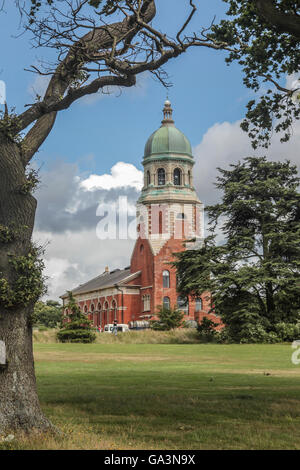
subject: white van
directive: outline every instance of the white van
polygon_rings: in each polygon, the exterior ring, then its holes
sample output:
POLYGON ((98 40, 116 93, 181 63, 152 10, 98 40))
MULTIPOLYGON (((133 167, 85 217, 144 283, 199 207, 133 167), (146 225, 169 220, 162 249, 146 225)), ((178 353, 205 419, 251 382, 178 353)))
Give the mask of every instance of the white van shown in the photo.
MULTIPOLYGON (((124 332, 129 331, 129 328, 127 324, 117 324, 117 331, 120 332, 124 332)), ((104 332, 108 333, 112 333, 114 324, 108 324, 104 326, 104 332)))

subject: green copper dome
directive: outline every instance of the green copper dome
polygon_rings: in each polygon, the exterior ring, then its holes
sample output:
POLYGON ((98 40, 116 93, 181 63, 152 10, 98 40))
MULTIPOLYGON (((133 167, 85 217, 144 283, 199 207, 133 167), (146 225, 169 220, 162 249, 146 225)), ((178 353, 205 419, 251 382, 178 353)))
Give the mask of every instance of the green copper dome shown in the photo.
POLYGON ((164 113, 164 119, 162 122, 162 126, 150 136, 145 146, 144 154, 144 158, 147 158, 153 155, 158 155, 175 154, 186 155, 192 158, 192 151, 190 142, 183 133, 174 126, 174 122, 172 118, 172 114, 171 103, 167 100, 163 111, 164 113))

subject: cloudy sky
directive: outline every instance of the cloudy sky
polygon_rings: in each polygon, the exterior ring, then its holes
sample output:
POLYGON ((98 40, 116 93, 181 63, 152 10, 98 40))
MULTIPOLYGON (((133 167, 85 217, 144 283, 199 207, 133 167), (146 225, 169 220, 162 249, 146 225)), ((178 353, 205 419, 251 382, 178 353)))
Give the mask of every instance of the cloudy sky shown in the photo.
MULTIPOLYGON (((110 95, 99 94, 79 100, 71 109, 61 112, 51 134, 32 163, 40 171, 41 183, 36 193, 38 205, 34 237, 37 242, 45 247, 46 273, 48 277, 48 296, 55 299, 65 291, 104 271, 106 265, 111 269, 129 265, 134 239, 101 240, 97 235, 97 229, 101 220, 101 207, 111 207, 118 210, 119 197, 127 197, 129 211, 131 216, 143 182, 142 161, 144 146, 149 135, 160 126, 163 104, 167 92, 148 74, 144 74, 138 78, 136 87, 124 91, 112 90, 110 95)), ((275 135, 270 149, 253 152, 246 134, 239 129, 246 103, 252 96, 242 83, 242 74, 238 65, 226 66, 224 62, 225 54, 198 48, 171 62, 166 67, 173 84, 169 94, 174 110, 175 125, 191 140, 195 158, 194 176, 199 197, 206 205, 219 199, 213 185, 216 175, 216 167, 224 167, 249 155, 266 155, 271 159, 290 159, 300 166, 300 125, 294 125, 293 136, 289 144, 280 144, 279 137, 275 135)), ((6 46, 0 60, 0 79, 6 83, 8 105, 22 112, 25 104, 33 102, 35 94, 42 94, 48 79, 37 77, 23 70, 31 64, 38 64, 40 60, 51 59, 49 50, 32 48, 29 35, 23 34, 20 38, 19 19, 12 2, 6 2, 6 11, 1 18, 0 41, 6 46)), ((174 34, 179 28, 188 12, 189 1, 157 0, 158 14, 155 26, 174 34)), ((192 24, 193 30, 199 30, 201 26, 208 26, 215 15, 217 22, 224 14, 226 5, 220 0, 199 2, 199 11, 192 24)), ((290 83, 295 77, 286 77, 290 83)))

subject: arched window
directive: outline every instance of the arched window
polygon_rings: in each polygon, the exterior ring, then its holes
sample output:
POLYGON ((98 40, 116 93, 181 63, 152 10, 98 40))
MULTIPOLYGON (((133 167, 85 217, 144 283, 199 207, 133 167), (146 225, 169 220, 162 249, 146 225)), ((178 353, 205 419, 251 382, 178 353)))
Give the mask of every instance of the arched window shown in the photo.
POLYGON ((173 173, 174 177, 173 179, 174 183, 174 185, 180 185, 182 184, 181 171, 179 168, 175 168, 173 173))
POLYGON ((161 169, 158 169, 157 174, 158 181, 158 185, 165 185, 165 170, 163 168, 159 168, 161 169))
POLYGON ((102 328, 102 318, 103 316, 102 311, 102 307, 100 301, 98 304, 98 319, 97 323, 99 327, 100 325, 102 328))
POLYGON ((108 324, 109 322, 109 306, 107 302, 106 301, 104 305, 105 317, 105 323, 108 324))
POLYGON ((88 313, 88 308, 86 304, 84 308, 84 313, 88 313))
POLYGON ((147 185, 149 186, 151 182, 151 178, 150 171, 147 171, 147 185))
POLYGON ((92 304, 91 307, 91 312, 93 313, 95 309, 94 304, 92 304))
POLYGON ((166 296, 166 297, 163 298, 163 307, 167 309, 170 309, 170 298, 166 296))
POLYGON ((163 273, 163 287, 165 288, 169 288, 170 286, 170 274, 168 270, 164 270, 163 273))
POLYGON ((177 305, 178 309, 186 313, 188 313, 189 309, 189 305, 188 298, 186 297, 182 297, 180 295, 177 299, 177 305))
POLYGON ((188 185, 191 186, 191 173, 192 172, 188 171, 188 185))
POLYGON ((115 300, 113 300, 112 305, 112 312, 113 320, 118 320, 117 315, 117 304, 115 300))
POLYGON ((203 310, 203 302, 201 298, 196 298, 196 302, 195 309, 196 312, 199 312, 203 310))

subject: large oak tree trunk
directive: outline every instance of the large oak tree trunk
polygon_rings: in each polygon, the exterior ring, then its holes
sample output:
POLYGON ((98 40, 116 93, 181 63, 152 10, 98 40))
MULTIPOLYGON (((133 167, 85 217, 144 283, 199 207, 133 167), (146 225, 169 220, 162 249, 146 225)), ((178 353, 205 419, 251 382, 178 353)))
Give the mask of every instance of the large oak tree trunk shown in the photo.
MULTIPOLYGON (((32 300, 26 305, 18 303, 8 306, 3 298, 0 298, 0 339, 6 344, 7 368, 0 368, 0 434, 7 431, 16 430, 30 431, 35 428, 42 430, 48 429, 52 426, 42 413, 38 400, 34 368, 32 340, 31 316, 35 302, 32 300)), ((18 279, 10 261, 11 257, 27 256, 31 248, 31 241, 36 205, 36 201, 31 194, 20 190, 26 182, 26 176, 18 145, 0 136, 0 227, 9 227, 17 234, 12 240, 4 241, 0 237, 0 280, 6 279, 11 287, 18 279)))
POLYGON ((41 411, 37 394, 34 368, 32 344, 32 332, 29 321, 31 309, 24 308, 17 311, 13 311, 9 312, 1 311, 0 331, 0 338, 5 342, 7 349, 7 356, 8 362, 7 369, 0 371, 0 433, 17 430, 29 431, 35 429, 43 431, 50 428, 50 424, 41 411))

